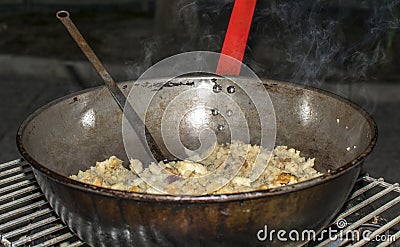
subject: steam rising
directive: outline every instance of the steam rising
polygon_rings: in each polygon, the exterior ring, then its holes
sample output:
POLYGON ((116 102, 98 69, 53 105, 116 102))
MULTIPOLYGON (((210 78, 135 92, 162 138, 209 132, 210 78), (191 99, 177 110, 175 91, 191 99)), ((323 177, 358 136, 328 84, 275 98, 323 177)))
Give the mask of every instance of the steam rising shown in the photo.
POLYGON ((158 44, 160 43, 153 39, 149 39, 142 42, 143 46, 143 57, 137 62, 132 62, 134 61, 127 62, 128 69, 127 72, 128 78, 133 79, 133 78, 137 78, 148 68, 154 63, 153 58, 153 54, 158 48, 158 44))
MULTIPOLYGON (((371 0, 355 1, 338 0, 334 1, 308 0, 297 1, 281 0, 273 1, 258 1, 256 9, 244 60, 258 75, 274 79, 294 81, 310 85, 318 85, 327 81, 363 81, 373 74, 386 59, 386 49, 390 48, 390 34, 399 28, 399 0, 387 0, 375 1, 371 0)), ((156 4, 154 33, 152 37, 143 40, 143 56, 139 62, 130 64, 130 77, 138 76, 147 68, 156 62, 168 56, 187 51, 201 50, 220 51, 234 1, 194 0, 160 1, 156 4)))
MULTIPOLYGON (((253 37, 256 48, 259 43, 266 48, 267 52, 272 58, 264 60, 253 53, 256 61, 269 62, 276 61, 273 66, 269 65, 264 71, 258 72, 269 74, 278 79, 284 79, 313 85, 317 85, 329 79, 340 81, 344 80, 359 81, 367 78, 371 69, 385 60, 385 45, 388 33, 399 27, 399 20, 396 13, 399 1, 305 1, 274 1, 269 5, 257 10, 253 37), (257 33, 263 33, 264 38, 258 41, 257 33)), ((257 49, 255 53, 261 53, 257 49)))

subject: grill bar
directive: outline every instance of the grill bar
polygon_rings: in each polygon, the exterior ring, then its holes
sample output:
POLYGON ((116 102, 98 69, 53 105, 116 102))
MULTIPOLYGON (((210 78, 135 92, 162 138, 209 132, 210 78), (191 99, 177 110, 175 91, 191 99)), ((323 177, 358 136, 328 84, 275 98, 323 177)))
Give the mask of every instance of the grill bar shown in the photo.
POLYGON ((16 219, 0 225, 0 231, 2 231, 5 229, 18 225, 23 223, 28 222, 38 217, 42 216, 51 212, 50 208, 45 208, 47 209, 40 210, 22 217, 16 219))
POLYGON ((26 172, 24 171, 29 171, 29 167, 28 169, 23 168, 25 167, 19 166, 14 168, 13 168, 0 172, 0 177, 2 177, 17 173, 26 172))
MULTIPOLYGON (((33 176, 32 170, 26 161, 18 159, 0 165, 0 231, 1 243, 5 246, 34 246, 38 247, 53 246, 87 246, 74 234, 68 228, 58 217, 50 207, 33 176)), ((342 229, 343 236, 346 232, 357 230, 373 218, 377 216, 399 204, 400 200, 400 189, 398 184, 391 184, 386 182, 382 179, 377 179, 367 176, 358 179, 357 184, 363 185, 349 197, 348 202, 361 198, 363 199, 341 213, 335 221, 331 224, 331 228, 338 219, 346 219, 355 215, 360 214, 356 220, 342 229), (372 203, 380 203, 380 207, 368 209, 372 203), (371 196, 365 196, 367 192, 371 196), (368 212, 361 214, 363 210, 368 212)), ((325 239, 315 246, 343 246, 350 245, 358 247, 368 245, 368 239, 361 239, 355 240, 343 238, 339 238, 335 240, 325 239)), ((396 226, 400 224, 400 216, 395 216, 380 226, 378 225, 370 235, 370 240, 385 233, 386 234, 396 226)), ((381 247, 388 246, 400 239, 400 231, 395 230, 388 241, 382 242, 377 246, 381 247)))
MULTIPOLYGON (((391 242, 384 242, 376 246, 379 247, 385 247, 390 245, 391 244, 393 243, 391 242)), ((393 235, 395 240, 396 240, 400 239, 400 231, 397 232, 397 233, 393 235)))
POLYGON ((349 201, 361 195, 367 191, 373 188, 379 184, 379 183, 378 179, 377 181, 373 181, 373 182, 365 186, 358 190, 353 193, 352 194, 349 198, 348 201, 349 201))
POLYGON ((42 196, 41 192, 38 192, 31 194, 22 198, 20 198, 16 200, 0 205, 0 211, 5 209, 14 207, 16 205, 22 204, 23 202, 27 202, 33 200, 42 196))
POLYGON ((11 184, 11 185, 0 188, 0 194, 8 192, 14 190, 18 189, 18 188, 33 184, 37 183, 34 181, 27 180, 23 180, 23 181, 17 183, 11 184))
POLYGON ((368 205, 380 198, 392 191, 397 187, 398 187, 398 184, 393 184, 382 191, 369 198, 361 203, 343 213, 338 216, 338 218, 344 218, 366 206, 367 205, 368 205))
MULTIPOLYGON (((66 228, 66 226, 59 224, 45 230, 29 236, 19 240, 13 243, 14 246, 19 246, 28 243, 32 242, 32 241, 40 238, 58 231, 62 229, 66 228)), ((57 220, 56 218, 55 220, 57 220)))
POLYGON ((84 245, 81 241, 77 241, 73 243, 68 246, 69 247, 76 247, 84 245))
POLYGON ((358 242, 351 246, 356 247, 360 247, 364 245, 368 242, 373 239, 379 235, 383 233, 394 226, 400 222, 400 216, 397 217, 386 224, 372 233, 369 237, 370 240, 366 239, 362 239, 358 242))
POLYGON ((47 204, 47 201, 43 200, 36 202, 16 209, 5 213, 0 215, 0 221, 11 217, 19 215, 34 209, 42 207, 42 206, 47 204))
MULTIPOLYGON (((52 246, 65 240, 67 240, 71 238, 75 237, 72 233, 68 232, 45 242, 34 246, 32 247, 43 247, 52 246)), ((83 243, 79 241, 77 241, 77 242, 75 242, 75 246, 81 246, 76 243, 82 243, 80 244, 83 245, 83 243)))
POLYGON ((22 179, 33 179, 33 174, 29 174, 29 175, 22 173, 11 177, 9 177, 5 179, 0 180, 0 186, 6 184, 10 183, 15 182, 22 179))
POLYGON ((2 236, 5 238, 9 238, 25 233, 40 227, 47 224, 51 223, 57 220, 57 218, 53 216, 50 217, 45 219, 29 225, 25 226, 13 231, 7 233, 2 236))
MULTIPOLYGON (((393 185, 394 184, 391 184, 386 182, 382 179, 377 179, 367 176, 363 178, 363 180, 369 182, 373 182, 378 180, 379 181, 379 185, 383 187, 389 187, 393 185)), ((400 193, 400 187, 398 186, 396 186, 398 187, 393 190, 400 193)), ((398 184, 397 182, 396 184, 398 184)))
POLYGON ((24 160, 22 159, 18 159, 4 163, 0 164, 0 169, 4 169, 9 167, 21 164, 24 160))
POLYGON ((13 192, 2 196, 0 196, 0 202, 3 201, 14 198, 17 196, 19 196, 27 193, 30 192, 37 190, 39 187, 35 185, 31 185, 31 186, 26 187, 13 192))

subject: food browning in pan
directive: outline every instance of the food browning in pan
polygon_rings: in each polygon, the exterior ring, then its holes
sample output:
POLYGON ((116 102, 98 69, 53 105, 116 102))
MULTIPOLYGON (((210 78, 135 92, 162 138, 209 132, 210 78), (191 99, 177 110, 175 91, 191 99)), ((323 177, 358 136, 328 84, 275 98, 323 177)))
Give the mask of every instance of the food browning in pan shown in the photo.
POLYGON ((196 162, 187 160, 167 163, 161 162, 144 167, 140 161, 132 159, 128 169, 124 167, 121 160, 114 156, 93 166, 85 171, 79 171, 77 175, 70 176, 72 179, 102 187, 126 191, 156 194, 200 194, 211 187, 219 188, 211 193, 218 194, 244 192, 272 188, 304 181, 322 175, 314 167, 314 158, 307 158, 300 156, 300 151, 284 146, 278 146, 271 152, 257 145, 252 145, 237 141, 230 144, 218 144, 212 147, 201 155, 193 158, 202 161, 196 162), (232 172, 236 174, 232 179, 225 181, 215 181, 207 175, 221 169, 225 172, 232 172), (161 184, 163 192, 148 184, 157 181, 161 184), (206 157, 202 160, 202 155, 206 157))

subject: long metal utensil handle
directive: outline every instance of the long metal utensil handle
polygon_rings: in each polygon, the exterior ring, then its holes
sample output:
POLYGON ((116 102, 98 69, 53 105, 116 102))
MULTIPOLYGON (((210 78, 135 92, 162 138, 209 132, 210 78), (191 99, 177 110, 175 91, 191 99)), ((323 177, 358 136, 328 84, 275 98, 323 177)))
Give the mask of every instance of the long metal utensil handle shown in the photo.
POLYGON ((62 22, 72 37, 98 73, 101 77, 115 100, 123 113, 134 130, 147 151, 146 145, 149 145, 151 151, 155 158, 159 161, 165 159, 161 152, 154 139, 151 135, 147 128, 136 112, 133 108, 129 103, 127 104, 125 95, 122 92, 97 56, 69 17, 69 12, 62 10, 56 13, 56 17, 62 22), (145 126, 145 136, 143 136, 142 132, 138 126, 145 126), (147 138, 148 143, 146 141, 147 138))
POLYGON ((78 45, 84 54, 88 59, 105 83, 108 89, 111 91, 112 95, 118 104, 121 110, 123 111, 126 102, 126 98, 117 85, 111 76, 108 72, 103 65, 100 60, 83 37, 77 28, 69 17, 69 12, 62 10, 56 13, 56 17, 62 22, 72 37, 78 45))

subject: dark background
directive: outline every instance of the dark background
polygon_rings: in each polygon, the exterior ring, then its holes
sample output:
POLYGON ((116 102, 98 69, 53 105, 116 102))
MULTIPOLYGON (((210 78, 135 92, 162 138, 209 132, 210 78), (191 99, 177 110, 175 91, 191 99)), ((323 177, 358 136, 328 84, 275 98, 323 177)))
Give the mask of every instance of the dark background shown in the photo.
MULTIPOLYGON (((55 16, 56 11, 62 9, 70 11, 72 19, 110 72, 117 81, 135 79, 151 65, 171 55, 187 51, 204 50, 220 52, 233 3, 229 0, 200 0, 196 1, 182 0, 156 0, 152 1, 126 0, 113 1, 109 0, 92 1, 64 0, 1 0, 0 8, 0 162, 20 158, 15 143, 15 136, 18 126, 33 110, 54 99, 85 88, 101 85, 102 81, 90 66, 65 29, 55 16)), ((400 178, 400 155, 399 151, 400 131, 400 72, 399 1, 264 1, 258 0, 244 60, 260 77, 290 81, 322 88, 346 97, 357 103, 373 115, 379 127, 379 138, 377 146, 366 162, 364 170, 376 177, 382 177, 391 182, 398 182, 400 178)))

